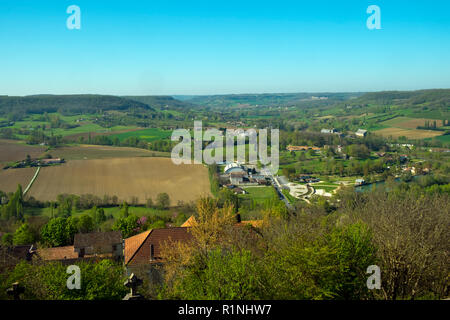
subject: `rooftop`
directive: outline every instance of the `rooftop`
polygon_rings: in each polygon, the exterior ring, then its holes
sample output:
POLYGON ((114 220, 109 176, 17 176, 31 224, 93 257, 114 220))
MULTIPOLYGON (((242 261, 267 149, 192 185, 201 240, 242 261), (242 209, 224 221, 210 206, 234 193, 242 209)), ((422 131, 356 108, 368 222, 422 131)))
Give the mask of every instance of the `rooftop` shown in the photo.
POLYGON ((89 246, 98 247, 102 247, 108 245, 112 245, 122 243, 122 236, 120 231, 112 231, 108 232, 100 232, 86 233, 84 234, 80 233, 75 235, 74 242, 74 247, 76 248, 91 247, 89 246))

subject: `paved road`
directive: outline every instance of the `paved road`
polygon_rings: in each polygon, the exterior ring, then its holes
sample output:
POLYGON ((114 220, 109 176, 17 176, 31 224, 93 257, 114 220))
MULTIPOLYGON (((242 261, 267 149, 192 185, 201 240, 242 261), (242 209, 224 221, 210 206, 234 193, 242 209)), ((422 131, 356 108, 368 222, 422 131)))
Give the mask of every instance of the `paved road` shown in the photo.
MULTIPOLYGON (((282 192, 281 188, 275 180, 276 179, 269 168, 262 168, 260 172, 261 174, 266 176, 270 178, 272 184, 277 192, 279 197, 285 204, 288 209, 288 210, 293 211, 295 210, 294 206, 292 205, 282 192)), ((277 179, 283 178, 286 179, 283 177, 277 177, 277 179)), ((280 184, 283 184, 283 181, 280 181, 280 184)))
POLYGON ((279 196, 280 200, 282 200, 285 204, 288 209, 288 210, 293 211, 295 210, 294 206, 292 205, 282 192, 282 191, 279 185, 275 180, 276 179, 280 177, 274 178, 276 177, 271 176, 272 184, 276 190, 279 196))

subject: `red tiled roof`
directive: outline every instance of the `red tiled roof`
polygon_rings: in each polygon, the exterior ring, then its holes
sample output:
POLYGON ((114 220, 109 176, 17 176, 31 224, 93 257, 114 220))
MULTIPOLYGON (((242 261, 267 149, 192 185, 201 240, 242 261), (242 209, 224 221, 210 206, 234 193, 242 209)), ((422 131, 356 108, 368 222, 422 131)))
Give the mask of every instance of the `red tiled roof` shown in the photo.
POLYGON ((63 247, 47 248, 39 249, 37 250, 37 254, 44 260, 50 261, 51 260, 56 260, 77 259, 78 257, 78 253, 74 251, 74 246, 67 246, 63 247))
POLYGON ((146 264, 151 263, 150 258, 150 248, 153 244, 154 252, 154 258, 156 262, 162 262, 162 255, 161 248, 164 242, 177 241, 186 242, 192 240, 192 236, 188 231, 189 228, 183 227, 176 227, 174 228, 169 228, 153 229, 130 238, 125 239, 125 265, 131 265, 146 264))
POLYGON ((128 263, 146 239, 150 233, 152 231, 150 230, 145 232, 144 232, 126 239, 125 240, 125 245, 124 243, 125 249, 124 257, 125 259, 125 264, 129 264, 128 263))

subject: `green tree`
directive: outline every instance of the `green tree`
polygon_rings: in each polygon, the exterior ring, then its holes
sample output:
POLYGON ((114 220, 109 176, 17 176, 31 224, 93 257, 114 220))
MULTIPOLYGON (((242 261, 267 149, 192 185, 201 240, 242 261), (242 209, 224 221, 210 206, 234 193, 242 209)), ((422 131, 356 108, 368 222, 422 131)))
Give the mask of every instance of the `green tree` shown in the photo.
POLYGON ((11 233, 6 233, 2 236, 1 241, 2 239, 2 244, 6 246, 11 246, 13 243, 13 234, 11 233))
POLYGON ((95 226, 93 218, 87 214, 82 214, 78 219, 78 232, 83 233, 88 233, 94 230, 95 226))
POLYGON ((153 208, 154 204, 152 199, 150 198, 148 198, 146 202, 146 207, 149 208, 153 208))
POLYGON ((202 259, 198 255, 192 259, 192 264, 186 267, 175 281, 176 283, 173 287, 167 288, 163 295, 170 299, 189 299, 212 300, 228 300, 259 299, 264 296, 264 288, 261 271, 257 261, 248 250, 239 250, 235 249, 227 251, 218 248, 209 252, 204 265, 198 262, 202 259))
POLYGON ((127 218, 129 215, 129 207, 127 202, 125 201, 124 200, 122 207, 122 216, 123 218, 127 218))
POLYGON ((35 300, 121 300, 129 290, 123 284, 126 277, 123 273, 123 266, 110 260, 101 260, 100 262, 94 263, 82 261, 77 263, 82 275, 81 290, 72 290, 68 289, 66 284, 68 276, 66 272, 68 266, 59 262, 55 262, 43 264, 30 264, 25 261, 20 262, 14 269, 8 273, 6 281, 0 284, 1 293, 0 298, 5 299, 4 292, 9 287, 16 281, 20 281, 25 288, 24 298, 35 300))
POLYGON ((170 205, 170 199, 168 194, 166 193, 161 193, 157 195, 156 203, 158 208, 163 209, 167 209, 170 205))
POLYGON ((30 227, 28 223, 23 223, 15 232, 13 238, 13 244, 16 245, 26 245, 31 244, 35 241, 34 236, 30 227))
POLYGON ((41 233, 41 237, 42 241, 46 244, 54 247, 68 245, 72 243, 74 236, 78 231, 78 219, 74 217, 65 218, 63 217, 59 217, 52 219, 42 228, 41 233))
POLYGON ((112 229, 117 231, 121 231, 123 239, 134 235, 139 231, 138 218, 138 217, 132 214, 125 218, 120 218, 116 220, 112 228, 112 229))
POLYGON ((23 220, 23 216, 24 212, 23 209, 23 193, 21 185, 19 184, 17 189, 15 193, 10 198, 8 203, 2 207, 2 217, 4 220, 8 220, 11 218, 15 218, 21 221, 23 220))

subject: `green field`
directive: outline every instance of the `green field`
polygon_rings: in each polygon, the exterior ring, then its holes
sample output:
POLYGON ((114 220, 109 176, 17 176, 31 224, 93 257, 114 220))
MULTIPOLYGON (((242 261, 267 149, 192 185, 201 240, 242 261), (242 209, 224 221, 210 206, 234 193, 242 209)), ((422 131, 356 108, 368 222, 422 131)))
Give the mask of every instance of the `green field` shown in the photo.
POLYGON ((121 133, 111 135, 111 139, 116 137, 121 141, 125 140, 132 137, 135 137, 145 141, 149 142, 157 140, 161 140, 166 139, 170 137, 172 133, 172 131, 168 130, 163 130, 155 128, 150 128, 148 129, 144 129, 140 130, 121 133))
POLYGON ((435 139, 444 143, 450 143, 450 135, 441 135, 443 136, 438 136, 433 138, 429 138, 425 140, 430 140, 435 139))
POLYGON ((272 186, 269 186, 265 187, 247 187, 243 189, 249 193, 244 195, 239 195, 239 198, 243 200, 244 201, 249 200, 253 200, 255 203, 260 204, 264 204, 269 200, 273 199, 274 195, 275 197, 275 192, 272 186))

